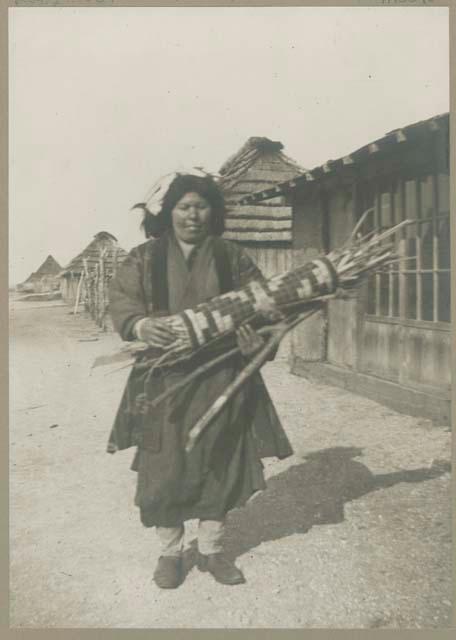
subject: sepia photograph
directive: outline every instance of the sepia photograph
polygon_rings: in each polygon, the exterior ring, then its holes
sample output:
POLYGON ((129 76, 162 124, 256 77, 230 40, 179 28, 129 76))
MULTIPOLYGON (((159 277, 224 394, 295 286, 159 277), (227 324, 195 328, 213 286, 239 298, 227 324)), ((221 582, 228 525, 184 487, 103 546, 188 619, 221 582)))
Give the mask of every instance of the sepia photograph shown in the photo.
POLYGON ((453 623, 451 454, 450 64, 448 6, 383 6, 171 6, 9 7, 8 14, 9 421, 9 624, 12 629, 449 629, 453 623))

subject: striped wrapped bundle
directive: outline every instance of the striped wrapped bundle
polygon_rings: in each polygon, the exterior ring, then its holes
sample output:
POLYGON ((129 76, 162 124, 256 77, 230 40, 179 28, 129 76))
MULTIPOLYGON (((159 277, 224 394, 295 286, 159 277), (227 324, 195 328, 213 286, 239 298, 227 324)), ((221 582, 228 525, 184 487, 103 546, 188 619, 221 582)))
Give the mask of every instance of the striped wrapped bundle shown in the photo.
POLYGON ((275 276, 269 280, 252 282, 240 289, 223 294, 197 306, 193 309, 187 309, 170 319, 173 330, 178 329, 183 348, 194 350, 220 337, 233 332, 244 323, 254 318, 264 316, 278 311, 290 305, 311 300, 334 292, 337 285, 337 274, 330 261, 325 258, 319 258, 296 269, 275 276))

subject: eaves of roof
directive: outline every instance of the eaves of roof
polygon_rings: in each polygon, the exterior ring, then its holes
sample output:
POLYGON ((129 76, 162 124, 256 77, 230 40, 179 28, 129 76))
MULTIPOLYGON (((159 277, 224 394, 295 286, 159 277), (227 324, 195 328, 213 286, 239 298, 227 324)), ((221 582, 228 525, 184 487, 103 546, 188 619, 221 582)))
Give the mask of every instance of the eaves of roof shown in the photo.
POLYGON ((356 165, 380 152, 392 150, 399 145, 407 142, 426 132, 436 132, 448 126, 449 114, 444 113, 423 121, 417 122, 402 128, 391 131, 384 136, 367 144, 351 153, 336 160, 328 160, 323 164, 292 179, 279 183, 268 189, 249 194, 240 199, 238 205, 244 205, 253 204, 264 200, 283 195, 304 184, 317 181, 326 176, 340 172, 344 167, 356 165))

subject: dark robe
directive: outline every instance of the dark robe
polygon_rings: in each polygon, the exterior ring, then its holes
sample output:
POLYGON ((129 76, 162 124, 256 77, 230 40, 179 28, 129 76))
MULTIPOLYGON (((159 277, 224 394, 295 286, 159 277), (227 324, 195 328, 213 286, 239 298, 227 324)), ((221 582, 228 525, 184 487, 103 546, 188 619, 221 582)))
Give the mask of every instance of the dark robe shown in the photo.
MULTIPOLYGON (((108 446, 110 452, 136 445, 137 451, 132 467, 138 474, 135 502, 139 509, 144 526, 175 526, 190 518, 222 519, 230 509, 244 504, 253 493, 265 487, 261 458, 269 456, 288 457, 292 451, 260 374, 254 375, 211 423, 189 454, 185 453, 184 447, 189 430, 246 364, 245 359, 240 356, 216 367, 151 411, 146 403, 195 368, 198 363, 194 358, 166 372, 149 376, 139 360, 132 370, 113 427, 108 446)), ((154 241, 150 241, 133 250, 110 286, 110 309, 114 324, 124 340, 134 339, 132 331, 136 321, 145 316, 170 315, 263 276, 247 255, 238 245, 210 236, 186 261, 176 240, 171 234, 154 241)))

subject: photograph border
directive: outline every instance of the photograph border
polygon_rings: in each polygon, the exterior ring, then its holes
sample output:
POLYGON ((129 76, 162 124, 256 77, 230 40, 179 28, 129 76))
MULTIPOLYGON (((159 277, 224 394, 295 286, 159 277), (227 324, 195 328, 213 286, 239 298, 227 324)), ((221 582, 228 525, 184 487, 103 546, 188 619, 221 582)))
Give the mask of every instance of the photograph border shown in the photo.
MULTIPOLYGON (((18 7, 39 9, 49 7, 91 7, 95 9, 130 7, 199 7, 272 6, 343 7, 383 7, 387 10, 393 10, 397 6, 411 10, 418 6, 437 7, 449 7, 450 41, 450 201, 451 237, 453 245, 451 269, 456 274, 456 225, 455 221, 456 197, 455 175, 456 159, 456 124, 454 115, 456 102, 456 6, 452 0, 445 2, 438 0, 404 0, 340 1, 336 0, 290 1, 250 1, 234 0, 222 2, 211 2, 207 0, 142 0, 127 2, 112 0, 0 0, 0 52, 0 85, 1 106, 0 129, 1 145, 0 164, 1 184, 0 188, 1 208, 0 252, 3 257, 0 268, 0 276, 5 286, 1 289, 0 312, 1 351, 0 396, 1 417, 0 444, 3 457, 1 491, 1 504, 2 522, 0 543, 2 551, 0 568, 1 584, 0 596, 1 600, 0 638, 24 638, 33 634, 33 640, 91 638, 99 638, 107 634, 124 638, 126 634, 134 634, 136 638, 158 639, 181 638, 196 640, 202 637, 220 640, 230 637, 258 640, 291 640, 312 637, 322 639, 335 637, 348 640, 359 638, 370 640, 395 638, 402 639, 419 638, 434 640, 445 640, 453 637, 454 629, 310 629, 306 628, 281 630, 273 629, 177 629, 63 628, 9 628, 8 614, 9 596, 9 554, 8 449, 9 445, 8 430, 9 415, 8 408, 9 391, 8 386, 9 362, 8 335, 8 96, 8 8, 18 7)), ((456 315, 456 294, 451 299, 452 327, 452 368, 453 380, 456 369, 456 340, 454 326, 456 315)), ((454 597, 455 585, 456 545, 453 543, 453 619, 452 626, 456 628, 456 618, 454 597)), ((456 413, 455 388, 453 384, 452 389, 452 424, 455 424, 456 413)), ((455 475, 451 474, 452 501, 455 505, 456 491, 455 475)), ((452 460, 454 464, 456 447, 452 438, 452 460)), ((453 538, 456 528, 456 515, 453 509, 453 538)))

